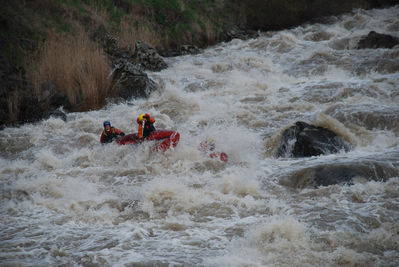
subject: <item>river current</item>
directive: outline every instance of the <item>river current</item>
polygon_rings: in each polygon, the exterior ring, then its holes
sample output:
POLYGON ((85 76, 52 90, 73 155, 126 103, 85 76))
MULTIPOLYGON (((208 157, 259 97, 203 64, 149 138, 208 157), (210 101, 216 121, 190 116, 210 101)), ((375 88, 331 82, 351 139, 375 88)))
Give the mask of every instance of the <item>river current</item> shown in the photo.
POLYGON ((205 49, 201 54, 166 59, 169 67, 161 72, 148 73, 160 86, 149 98, 109 104, 102 110, 67 114, 67 122, 54 118, 16 128, 6 128, 0 132, 0 266, 399 266, 399 46, 389 49, 355 49, 358 40, 371 30, 399 37, 399 5, 388 9, 360 10, 319 23, 306 25, 287 30, 263 33, 256 39, 235 40, 205 49), (349 152, 305 158, 274 158, 283 129, 293 125, 297 120, 332 129, 352 145, 349 152), (179 131, 181 138, 177 148, 153 154, 150 143, 137 146, 100 145, 99 141, 103 121, 107 120, 127 134, 137 131, 136 118, 142 113, 149 113, 156 119, 155 128, 179 131), (315 188, 302 185, 317 168, 341 165, 362 170, 365 177, 355 177, 353 184, 337 184, 315 188), (229 154, 227 163, 209 157, 199 150, 200 141, 210 138, 215 140, 216 150, 229 154))

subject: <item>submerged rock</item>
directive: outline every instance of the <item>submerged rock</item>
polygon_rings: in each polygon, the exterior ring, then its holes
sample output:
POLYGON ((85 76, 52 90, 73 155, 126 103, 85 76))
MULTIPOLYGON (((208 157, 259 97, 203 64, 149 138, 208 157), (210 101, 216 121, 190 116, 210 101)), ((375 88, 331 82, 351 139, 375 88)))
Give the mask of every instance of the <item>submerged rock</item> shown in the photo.
MULTIPOLYGON (((377 129, 384 130, 389 130, 395 132, 399 132, 399 106, 389 106, 381 104, 338 104, 340 105, 335 105, 328 108, 325 113, 335 118, 341 122, 345 124, 352 124, 357 125, 369 130, 377 129)), ((392 95, 396 92, 392 91, 391 93, 392 95)), ((398 94, 399 90, 395 93, 398 94)), ((381 93, 377 91, 376 93, 381 93)))
POLYGON ((357 49, 376 48, 392 48, 397 45, 399 44, 399 39, 387 34, 381 34, 374 31, 370 31, 368 35, 364 37, 358 42, 357 49))
POLYGON ((336 184, 351 185, 355 183, 355 181, 364 182, 373 180, 378 181, 385 181, 392 177, 395 177, 399 175, 398 170, 389 163, 385 163, 369 160, 362 162, 337 163, 321 165, 298 170, 285 177, 286 178, 280 180, 280 184, 300 189, 307 188, 316 188, 322 186, 327 186, 336 184))
POLYGON ((349 151, 349 145, 340 137, 333 132, 325 128, 312 125, 300 121, 284 131, 282 135, 280 145, 277 150, 276 157, 305 157, 316 156, 324 154, 329 154, 336 153, 342 150, 349 151))

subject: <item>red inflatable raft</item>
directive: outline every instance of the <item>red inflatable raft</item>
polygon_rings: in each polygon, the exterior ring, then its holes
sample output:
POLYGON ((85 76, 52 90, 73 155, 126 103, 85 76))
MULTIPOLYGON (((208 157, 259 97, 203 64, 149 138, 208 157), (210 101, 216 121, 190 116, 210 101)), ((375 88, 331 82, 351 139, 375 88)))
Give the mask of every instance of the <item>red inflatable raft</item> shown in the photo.
POLYGON ((214 158, 219 159, 224 162, 227 162, 228 161, 228 157, 226 153, 222 152, 213 152, 209 154, 210 158, 214 158))
POLYGON ((136 144, 137 144, 148 141, 154 141, 157 143, 156 144, 154 148, 155 151, 160 151, 158 150, 164 151, 170 148, 170 146, 176 147, 178 143, 180 138, 180 134, 177 132, 169 130, 157 130, 153 132, 148 136, 148 137, 142 140, 139 139, 137 133, 129 134, 121 137, 116 140, 116 141, 119 145, 136 144))
POLYGON ((226 153, 222 152, 215 152, 215 140, 212 138, 204 140, 200 143, 199 149, 204 153, 207 154, 209 153, 209 157, 213 159, 220 159, 220 161, 227 162, 228 160, 228 156, 226 153))

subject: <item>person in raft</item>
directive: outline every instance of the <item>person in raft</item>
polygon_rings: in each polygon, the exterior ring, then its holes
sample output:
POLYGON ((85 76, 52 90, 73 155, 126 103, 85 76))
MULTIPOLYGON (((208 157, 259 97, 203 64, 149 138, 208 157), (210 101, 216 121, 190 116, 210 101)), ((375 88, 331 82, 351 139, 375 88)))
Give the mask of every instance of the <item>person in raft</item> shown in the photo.
POLYGON ((155 123, 155 119, 150 116, 149 114, 145 113, 146 114, 141 114, 137 119, 137 123, 139 124, 138 129, 138 138, 140 139, 147 138, 152 132, 156 130, 153 124, 155 123))
POLYGON ((214 151, 215 149, 215 140, 214 138, 210 138, 205 140, 200 143, 200 150, 206 152, 210 151, 214 151))
POLYGON ((213 138, 207 138, 207 139, 201 142, 200 145, 200 149, 203 153, 208 154, 209 152, 209 157, 212 158, 217 158, 224 162, 226 162, 228 161, 228 157, 226 153, 222 152, 218 152, 214 151, 215 149, 215 139, 213 138))
POLYGON ((124 132, 114 127, 112 127, 110 121, 104 121, 103 125, 104 127, 104 129, 102 133, 100 138, 100 142, 103 144, 112 142, 113 141, 117 138, 121 136, 124 136, 125 134, 124 132))

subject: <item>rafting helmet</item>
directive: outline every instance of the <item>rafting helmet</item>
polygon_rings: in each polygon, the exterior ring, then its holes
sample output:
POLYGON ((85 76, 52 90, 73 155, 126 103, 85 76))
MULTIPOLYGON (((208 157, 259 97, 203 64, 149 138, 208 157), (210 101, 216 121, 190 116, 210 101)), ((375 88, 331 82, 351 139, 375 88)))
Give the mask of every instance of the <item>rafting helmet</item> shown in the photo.
POLYGON ((146 120, 150 119, 150 115, 147 113, 144 114, 144 113, 140 115, 137 120, 139 124, 140 123, 141 123, 145 120, 146 120))
POLYGON ((104 121, 103 125, 105 129, 106 126, 110 126, 111 128, 111 124, 110 121, 104 121))

